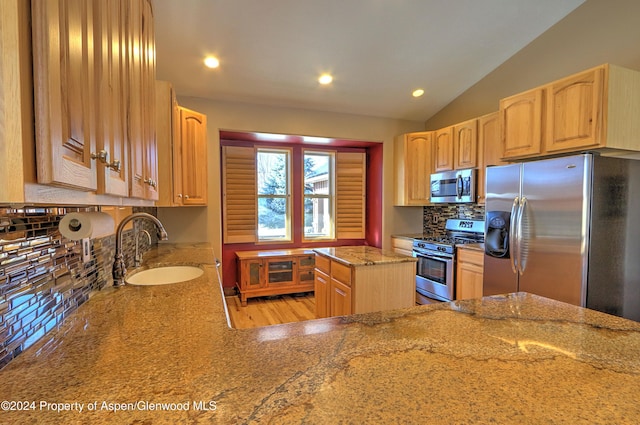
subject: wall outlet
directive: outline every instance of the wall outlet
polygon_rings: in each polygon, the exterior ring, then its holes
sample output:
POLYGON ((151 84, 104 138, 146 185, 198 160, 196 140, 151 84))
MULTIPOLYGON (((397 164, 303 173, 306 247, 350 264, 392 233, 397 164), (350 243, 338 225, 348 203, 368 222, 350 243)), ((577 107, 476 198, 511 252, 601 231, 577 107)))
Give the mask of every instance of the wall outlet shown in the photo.
POLYGON ((439 214, 433 214, 432 217, 432 222, 433 224, 437 224, 439 222, 440 218, 439 214))
POLYGON ((91 258, 91 251, 90 240, 89 238, 85 238, 81 240, 82 244, 82 262, 85 263, 89 262, 91 258))

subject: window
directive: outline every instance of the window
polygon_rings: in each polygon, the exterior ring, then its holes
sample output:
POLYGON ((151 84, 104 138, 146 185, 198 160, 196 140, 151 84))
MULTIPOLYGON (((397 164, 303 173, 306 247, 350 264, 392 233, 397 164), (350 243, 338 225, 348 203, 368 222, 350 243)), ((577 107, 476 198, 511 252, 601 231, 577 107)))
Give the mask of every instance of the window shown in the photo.
POLYGON ((334 204, 333 200, 334 192, 334 153, 305 151, 303 156, 304 184, 304 198, 303 202, 304 218, 304 240, 317 239, 325 239, 334 237, 334 224, 333 215, 334 204))
POLYGON ((291 216, 290 193, 291 166, 290 162, 291 154, 289 150, 281 149, 257 149, 257 171, 258 241, 291 241, 291 216))

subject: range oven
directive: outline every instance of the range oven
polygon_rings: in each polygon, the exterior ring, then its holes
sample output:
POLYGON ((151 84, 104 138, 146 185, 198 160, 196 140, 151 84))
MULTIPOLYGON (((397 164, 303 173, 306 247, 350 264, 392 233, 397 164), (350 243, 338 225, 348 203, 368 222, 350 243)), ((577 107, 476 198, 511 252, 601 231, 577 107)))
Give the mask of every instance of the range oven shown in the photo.
POLYGON ((455 267, 454 254, 445 252, 448 250, 445 246, 440 251, 427 248, 428 244, 420 241, 414 241, 413 256, 418 259, 416 275, 416 292, 426 297, 436 299, 442 301, 451 301, 455 299, 454 285, 455 283, 454 273, 455 267))
POLYGON ((430 303, 433 299, 446 302, 455 300, 455 270, 456 260, 455 256, 457 244, 484 242, 484 220, 448 219, 445 226, 446 235, 439 236, 424 237, 420 239, 414 239, 412 256, 418 259, 416 269, 416 301, 420 304, 430 303))

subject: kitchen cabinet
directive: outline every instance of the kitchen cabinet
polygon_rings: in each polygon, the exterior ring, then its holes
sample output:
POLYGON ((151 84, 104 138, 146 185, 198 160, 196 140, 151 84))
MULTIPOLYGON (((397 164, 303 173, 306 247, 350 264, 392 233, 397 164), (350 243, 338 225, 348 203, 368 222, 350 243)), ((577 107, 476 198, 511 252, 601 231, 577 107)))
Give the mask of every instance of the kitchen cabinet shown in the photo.
POLYGON ((315 256, 312 250, 300 249, 285 250, 242 251, 236 253, 238 264, 238 289, 240 293, 241 306, 246 306, 248 298, 255 297, 287 294, 314 291, 314 278, 315 256))
POLYGON ((174 91, 170 83, 163 81, 156 81, 156 117, 159 168, 164 171, 159 177, 159 183, 160 191, 157 206, 200 206, 207 205, 207 150, 206 115, 182 107, 178 105, 174 91))
POLYGON ((404 134, 397 137, 394 143, 395 187, 395 206, 421 206, 430 205, 430 175, 433 169, 432 142, 434 132, 418 132, 404 134))
POLYGON ((318 318, 370 312, 409 307, 415 305, 415 274, 416 260, 370 247, 361 246, 357 247, 316 248, 315 292, 316 296, 316 314, 318 318))
POLYGON ((96 71, 94 55, 94 24, 97 19, 95 8, 97 2, 70 0, 32 1, 33 55, 34 93, 36 126, 37 176, 39 183, 59 185, 90 191, 97 191, 97 165, 91 154, 96 154, 96 140, 97 136, 95 111, 97 95, 95 89, 96 71))
POLYGON ((454 126, 450 126, 445 128, 435 131, 434 140, 434 171, 437 172, 453 170, 455 165, 454 160, 454 126))
POLYGON ((130 174, 130 196, 154 200, 158 199, 157 147, 155 133, 155 46, 152 8, 148 0, 134 0, 129 2, 128 26, 130 35, 128 60, 129 64, 129 131, 131 147, 130 174))
POLYGON ((454 125, 454 134, 453 141, 454 149, 453 153, 454 159, 454 169, 461 169, 476 168, 478 164, 478 146, 477 131, 478 123, 477 119, 473 119, 454 125))
POLYGON ((481 205, 485 203, 486 197, 485 182, 486 184, 486 167, 506 164, 508 163, 501 159, 502 153, 502 147, 500 137, 500 125, 499 114, 497 111, 478 118, 478 162, 477 195, 477 203, 481 205))
POLYGON ((413 239, 407 238, 406 237, 392 236, 391 239, 391 246, 393 251, 398 254, 409 256, 413 256, 413 239))
POLYGON ((637 135, 640 130, 640 123, 637 117, 640 112, 640 72, 608 64, 604 64, 550 83, 500 101, 500 108, 503 131, 503 158, 525 158, 591 150, 596 150, 609 156, 627 155, 640 151, 640 146, 637 141, 637 135))
POLYGON ((543 123, 543 113, 544 90, 538 88, 500 100, 500 115, 501 137, 503 149, 502 159, 516 158, 539 155, 542 151, 543 123))
POLYGON ((484 253, 482 250, 463 246, 458 246, 457 251, 456 280, 456 299, 481 298, 483 293, 483 281, 484 253))
MULTIPOLYGON (((12 123, 2 129, 3 139, 8 141, 1 148, 0 165, 2 181, 11 182, 0 190, 0 202, 20 204, 121 205, 152 206, 151 198, 133 198, 130 189, 131 143, 132 121, 127 114, 130 103, 130 87, 134 84, 129 65, 132 49, 132 2, 121 0, 83 2, 71 0, 32 2, 9 0, 2 2, 0 33, 3 55, 2 91, 0 98, 3 122, 12 123)), ((150 54, 154 52, 149 1, 143 1, 145 12, 150 54)), ((146 132, 153 135, 153 127, 146 132)))
POLYGON ((149 89, 155 78, 155 53, 151 4, 147 1, 109 1, 102 2, 63 0, 32 3, 34 84, 36 127, 37 173, 39 183, 57 185, 100 193, 156 199, 156 187, 152 184, 157 178, 157 166, 155 162, 155 122, 150 119, 153 108, 153 95, 149 89), (136 186, 138 175, 144 175, 148 186, 140 189, 136 186), (128 165, 133 175, 128 189, 128 165), (127 106, 131 112, 127 121, 127 106))

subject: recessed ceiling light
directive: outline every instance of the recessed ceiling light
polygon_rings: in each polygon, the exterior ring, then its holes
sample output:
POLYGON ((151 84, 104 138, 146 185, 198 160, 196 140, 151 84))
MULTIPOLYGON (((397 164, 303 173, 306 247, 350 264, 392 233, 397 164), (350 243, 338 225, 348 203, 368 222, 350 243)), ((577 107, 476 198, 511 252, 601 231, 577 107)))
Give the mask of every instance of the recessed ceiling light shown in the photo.
POLYGON ((219 61, 216 57, 210 56, 209 56, 204 59, 205 66, 206 66, 209 68, 217 68, 219 65, 219 61))
POLYGON ((329 74, 322 74, 319 78, 318 80, 320 84, 326 85, 331 83, 333 79, 333 77, 329 74))
POLYGON ((424 94, 424 90, 422 89, 417 89, 413 91, 412 94, 413 97, 419 97, 423 95, 424 94))

